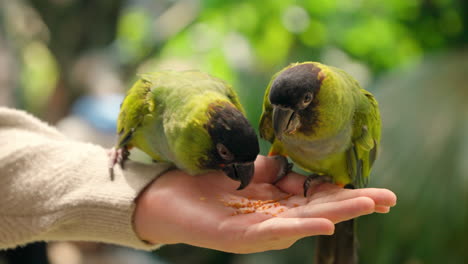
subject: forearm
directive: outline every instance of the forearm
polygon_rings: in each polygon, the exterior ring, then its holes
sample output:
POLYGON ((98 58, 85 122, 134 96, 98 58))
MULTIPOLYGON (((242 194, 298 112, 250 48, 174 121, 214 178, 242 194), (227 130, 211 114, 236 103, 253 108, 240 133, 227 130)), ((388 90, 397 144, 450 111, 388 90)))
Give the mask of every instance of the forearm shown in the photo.
POLYGON ((133 226, 134 201, 143 188, 158 175, 168 169, 163 165, 146 165, 129 162, 124 172, 116 165, 114 182, 110 180, 107 167, 107 151, 99 146, 68 140, 56 130, 21 112, 0 108, 0 194, 0 248, 8 248, 39 240, 78 240, 108 242, 143 249, 151 249, 156 248, 141 241, 135 233, 133 226))

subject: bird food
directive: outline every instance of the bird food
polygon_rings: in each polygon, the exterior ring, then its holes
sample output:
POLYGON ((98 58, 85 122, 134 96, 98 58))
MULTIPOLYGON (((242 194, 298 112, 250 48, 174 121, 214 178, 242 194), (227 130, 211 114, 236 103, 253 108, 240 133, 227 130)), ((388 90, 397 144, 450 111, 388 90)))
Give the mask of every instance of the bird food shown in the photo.
POLYGON ((237 215, 243 214, 260 213, 275 216, 285 211, 285 205, 281 202, 286 201, 293 195, 289 194, 281 199, 265 200, 257 200, 246 198, 239 199, 237 198, 232 198, 228 201, 221 199, 219 200, 225 205, 223 206, 230 207, 236 210, 231 214, 232 216, 237 215))

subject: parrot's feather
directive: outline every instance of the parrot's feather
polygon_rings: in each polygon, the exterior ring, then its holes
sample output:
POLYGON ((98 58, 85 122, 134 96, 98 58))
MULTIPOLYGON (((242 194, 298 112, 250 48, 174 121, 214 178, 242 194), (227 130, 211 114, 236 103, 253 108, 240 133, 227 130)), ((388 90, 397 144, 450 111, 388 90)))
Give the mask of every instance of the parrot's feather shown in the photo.
POLYGON ((226 83, 225 85, 226 85, 225 93, 228 98, 232 104, 244 114, 245 114, 245 111, 243 107, 240 102, 239 98, 232 87, 232 86, 226 83))
POLYGON ((263 111, 264 114, 262 116, 260 122, 260 127, 259 132, 261 137, 270 142, 273 142, 275 138, 273 130, 271 116, 272 118, 272 109, 269 107, 265 107, 263 111))
POLYGON ((378 153, 377 144, 375 140, 374 141, 374 147, 370 150, 369 155, 369 161, 370 167, 372 167, 377 157, 377 151, 378 153))
POLYGON ((271 81, 265 93, 265 94, 263 102, 263 111, 259 124, 259 132, 261 137, 270 142, 273 143, 273 142, 275 138, 274 132, 272 124, 272 113, 273 109, 269 101, 268 96, 271 85, 271 81))
POLYGON ((375 141, 372 136, 369 132, 366 126, 365 126, 363 127, 362 128, 362 132, 359 138, 357 138, 354 142, 355 144, 363 150, 368 151, 375 147, 374 146, 375 141))
MULTIPOLYGON (((254 131, 244 115, 244 111, 236 94, 230 85, 220 79, 199 71, 163 71, 139 75, 139 79, 128 92, 121 106, 117 127, 118 139, 116 149, 135 147, 149 155, 154 161, 171 163, 177 167, 191 174, 197 174, 211 170, 219 169, 228 165, 236 163, 237 168, 242 169, 239 163, 249 163, 244 170, 249 172, 258 153, 258 141, 254 131), (218 153, 217 144, 222 144, 231 151, 235 159, 227 161, 221 159, 218 153), (225 138, 230 132, 235 136, 225 138), (244 142, 247 146, 241 148, 244 142)), ((249 179, 244 177, 243 188, 249 179)))
POLYGON ((358 171, 358 162, 359 160, 357 155, 357 151, 355 146, 351 146, 346 152, 346 160, 348 171, 348 173, 352 179, 353 182, 359 172, 358 171))
POLYGON ((154 104, 150 97, 151 86, 151 82, 144 79, 141 79, 129 90, 124 101, 122 102, 120 112, 117 123, 117 132, 119 136, 117 146, 119 148, 128 144, 131 140, 135 131, 142 125, 145 116, 154 111, 154 104))
MULTIPOLYGON (((262 115, 259 128, 261 137, 272 143, 270 154, 281 155, 290 157, 294 163, 315 175, 324 175, 330 177, 335 183, 352 188, 361 188, 367 185, 371 168, 375 161, 379 147, 381 123, 377 102, 371 93, 361 88, 357 81, 342 70, 315 62, 293 63, 273 76, 265 92, 262 115)), ((337 225, 335 236, 319 238, 317 256, 321 263, 357 263, 356 246, 357 242, 354 233, 355 221, 347 221, 337 225)), ((307 180, 304 185, 304 191, 307 191, 307 180)))
POLYGON ((367 91, 363 89, 359 89, 359 92, 363 94, 363 100, 358 104, 358 108, 354 116, 354 124, 353 143, 356 149, 357 160, 359 160, 362 164, 362 171, 356 175, 350 175, 353 180, 353 183, 358 189, 366 186, 368 182, 368 178, 373 164, 377 156, 378 142, 380 142, 381 123, 378 108, 378 104, 374 97, 367 91))
POLYGON ((135 130, 135 128, 131 128, 129 131, 123 132, 122 130, 122 135, 119 139, 118 146, 121 147, 127 145, 131 140, 133 136, 133 134, 135 130))

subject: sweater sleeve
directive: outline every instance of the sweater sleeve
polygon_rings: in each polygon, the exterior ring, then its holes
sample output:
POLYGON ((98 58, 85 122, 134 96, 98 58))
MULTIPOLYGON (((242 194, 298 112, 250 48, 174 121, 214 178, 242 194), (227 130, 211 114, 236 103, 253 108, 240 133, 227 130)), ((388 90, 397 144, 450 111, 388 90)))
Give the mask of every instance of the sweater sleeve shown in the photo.
POLYGON ((111 182, 108 171, 108 158, 106 149, 96 145, 69 140, 55 129, 24 112, 0 107, 0 248, 11 248, 34 241, 66 240, 95 241, 117 244, 144 250, 156 249, 160 245, 150 245, 139 239, 133 228, 133 214, 135 207, 134 201, 142 189, 158 176, 170 168, 165 164, 148 165, 129 161, 124 171, 119 166, 115 166, 115 179, 111 182))

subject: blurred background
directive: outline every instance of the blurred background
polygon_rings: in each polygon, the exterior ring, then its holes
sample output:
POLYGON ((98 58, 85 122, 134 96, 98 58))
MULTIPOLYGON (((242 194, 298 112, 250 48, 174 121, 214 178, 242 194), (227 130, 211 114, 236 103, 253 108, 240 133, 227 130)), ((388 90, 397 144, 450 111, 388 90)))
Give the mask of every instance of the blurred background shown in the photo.
MULTIPOLYGON (((313 60, 340 67, 352 75, 367 89, 373 91, 380 103, 383 122, 383 136, 381 152, 369 185, 388 188, 397 193, 399 202, 389 215, 361 216, 359 225, 361 263, 400 263, 411 264, 434 263, 468 263, 468 255, 468 2, 463 0, 316 0, 234 1, 212 0, 125 0, 103 1, 81 0, 0 0, 0 105, 23 109, 56 126, 70 137, 110 147, 114 142, 115 123, 119 105, 126 91, 136 79, 136 74, 163 69, 197 69, 208 72, 231 83, 238 92, 252 124, 257 128, 264 90, 272 75, 291 62, 313 60)), ((314 238, 307 238, 300 241, 289 249, 255 254, 237 255, 183 245, 166 246, 156 252, 146 253, 108 245, 89 243, 37 243, 18 250, 0 252, 0 264, 27 263, 228 263, 236 264, 271 263, 312 263, 314 238)), ((262 140, 262 154, 267 152, 268 144, 262 140)))

